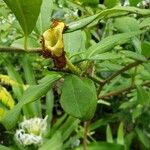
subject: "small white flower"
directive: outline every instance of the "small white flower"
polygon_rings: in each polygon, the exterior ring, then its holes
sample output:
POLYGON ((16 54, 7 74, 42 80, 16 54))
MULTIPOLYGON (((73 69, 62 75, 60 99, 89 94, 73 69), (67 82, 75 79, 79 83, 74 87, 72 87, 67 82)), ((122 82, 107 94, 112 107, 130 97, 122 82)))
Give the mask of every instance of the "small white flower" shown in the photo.
POLYGON ((28 120, 25 119, 22 123, 20 123, 19 127, 23 129, 29 133, 32 133, 36 135, 40 135, 44 134, 44 133, 46 130, 47 124, 47 120, 48 116, 47 116, 43 119, 39 118, 35 117, 37 118, 32 118, 28 120))
POLYGON ((42 143, 42 138, 43 137, 32 134, 30 134, 24 133, 26 132, 22 129, 18 129, 20 130, 17 130, 15 136, 16 138, 21 144, 26 145, 36 144, 41 145, 42 143))
POLYGON ((32 144, 41 145, 43 141, 42 139, 43 139, 42 137, 46 130, 47 126, 47 117, 49 116, 47 116, 43 119, 39 118, 35 117, 37 118, 32 118, 28 120, 27 119, 23 119, 25 120, 19 124, 19 128, 21 128, 17 130, 15 134, 16 139, 22 144, 25 145, 30 145, 32 144))

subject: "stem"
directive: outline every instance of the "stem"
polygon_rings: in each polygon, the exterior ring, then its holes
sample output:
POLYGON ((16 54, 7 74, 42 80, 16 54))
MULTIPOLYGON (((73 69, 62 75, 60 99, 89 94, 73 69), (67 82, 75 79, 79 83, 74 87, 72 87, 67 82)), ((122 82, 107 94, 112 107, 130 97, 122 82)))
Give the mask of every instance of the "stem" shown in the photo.
POLYGON ((24 50, 26 49, 12 47, 0 47, 0 53, 4 53, 2 52, 6 53, 4 52, 13 53, 39 53, 43 50, 40 48, 36 48, 28 49, 28 51, 24 50))
POLYGON ((134 70, 134 72, 131 79, 131 85, 132 87, 135 83, 135 79, 137 71, 137 65, 134 70))
POLYGON ((78 67, 74 66, 68 58, 69 57, 65 56, 66 58, 66 63, 68 67, 72 72, 76 74, 80 74, 81 72, 81 71, 78 67))
MULTIPOLYGON (((104 95, 99 96, 99 99, 106 99, 112 97, 112 96, 125 93, 131 90, 136 88, 136 85, 132 85, 128 87, 123 89, 112 91, 104 95)), ((148 82, 144 82, 142 85, 141 83, 141 86, 145 86, 150 87, 150 81, 146 81, 148 82)))
POLYGON ((27 47, 28 37, 29 36, 25 35, 24 43, 24 47, 25 51, 27 51, 27 47))
POLYGON ((89 121, 85 121, 87 122, 84 122, 84 131, 83 144, 83 150, 87 150, 87 141, 88 127, 90 122, 89 121))
POLYGON ((118 71, 113 74, 105 80, 104 80, 103 84, 105 84, 109 82, 116 77, 126 71, 137 66, 142 63, 144 62, 141 61, 136 61, 134 62, 129 64, 124 67, 118 71))

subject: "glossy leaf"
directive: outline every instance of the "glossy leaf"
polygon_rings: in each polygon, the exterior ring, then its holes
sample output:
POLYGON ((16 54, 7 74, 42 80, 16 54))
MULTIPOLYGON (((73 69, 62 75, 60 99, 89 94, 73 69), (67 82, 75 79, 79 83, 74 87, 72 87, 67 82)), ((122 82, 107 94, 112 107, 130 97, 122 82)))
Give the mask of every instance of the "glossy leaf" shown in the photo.
POLYGON ((69 75, 65 77, 65 80, 62 88, 61 101, 60 100, 61 105, 66 112, 72 116, 78 118, 82 120, 91 120, 94 115, 96 109, 97 101, 96 94, 96 90, 94 85, 92 81, 88 79, 84 79, 82 80, 78 77, 74 75, 69 75))
POLYGON ((35 25, 40 11, 40 7, 42 2, 42 0, 33 0, 35 1, 27 0, 12 0, 14 1, 10 0, 4 0, 4 1, 12 11, 15 15, 21 26, 25 34, 26 35, 30 34, 32 31, 35 25))

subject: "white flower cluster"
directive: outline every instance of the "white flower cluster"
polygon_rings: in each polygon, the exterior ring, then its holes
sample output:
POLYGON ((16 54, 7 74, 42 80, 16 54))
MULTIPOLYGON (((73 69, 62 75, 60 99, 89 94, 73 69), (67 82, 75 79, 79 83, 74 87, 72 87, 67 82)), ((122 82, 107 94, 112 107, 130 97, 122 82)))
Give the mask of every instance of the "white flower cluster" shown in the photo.
MULTIPOLYGON (((143 6, 149 5, 150 1, 150 0, 144 0, 137 4, 138 7, 143 6)), ((125 0, 124 5, 125 6, 129 6, 129 0, 125 0)))
POLYGON ((19 128, 20 129, 16 130, 15 136, 16 138, 21 144, 26 145, 32 145, 30 144, 41 145, 43 141, 42 135, 43 136, 46 130, 47 126, 47 120, 48 116, 47 116, 43 119, 39 118, 35 117, 37 118, 32 118, 28 120, 27 119, 23 119, 25 120, 19 124, 19 128))

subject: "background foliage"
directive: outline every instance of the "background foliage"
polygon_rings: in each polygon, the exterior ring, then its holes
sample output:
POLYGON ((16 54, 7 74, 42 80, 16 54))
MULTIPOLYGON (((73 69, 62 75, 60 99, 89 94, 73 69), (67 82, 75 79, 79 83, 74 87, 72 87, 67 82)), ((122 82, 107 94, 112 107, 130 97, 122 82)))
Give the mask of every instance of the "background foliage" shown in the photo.
POLYGON ((24 1, 18 0, 0 0, 0 124, 0 140, 1 142, 0 149, 5 150, 15 150, 19 149, 24 150, 32 149, 47 150, 60 150, 81 149, 96 150, 100 149, 105 150, 111 149, 118 150, 146 150, 150 149, 150 61, 150 1, 132 0, 127 1, 121 0, 99 0, 38 0, 32 1, 28 0, 24 1), (66 68, 60 69, 55 68, 52 58, 45 58, 41 55, 42 47, 41 49, 40 39, 44 31, 48 30, 52 23, 53 18, 64 22, 66 26, 63 36, 64 49, 67 62, 66 68), (39 146, 35 145, 25 146, 18 142, 14 137, 15 132, 24 116, 29 119, 35 117, 43 118, 48 114, 46 134, 44 136, 43 144, 39 146))

